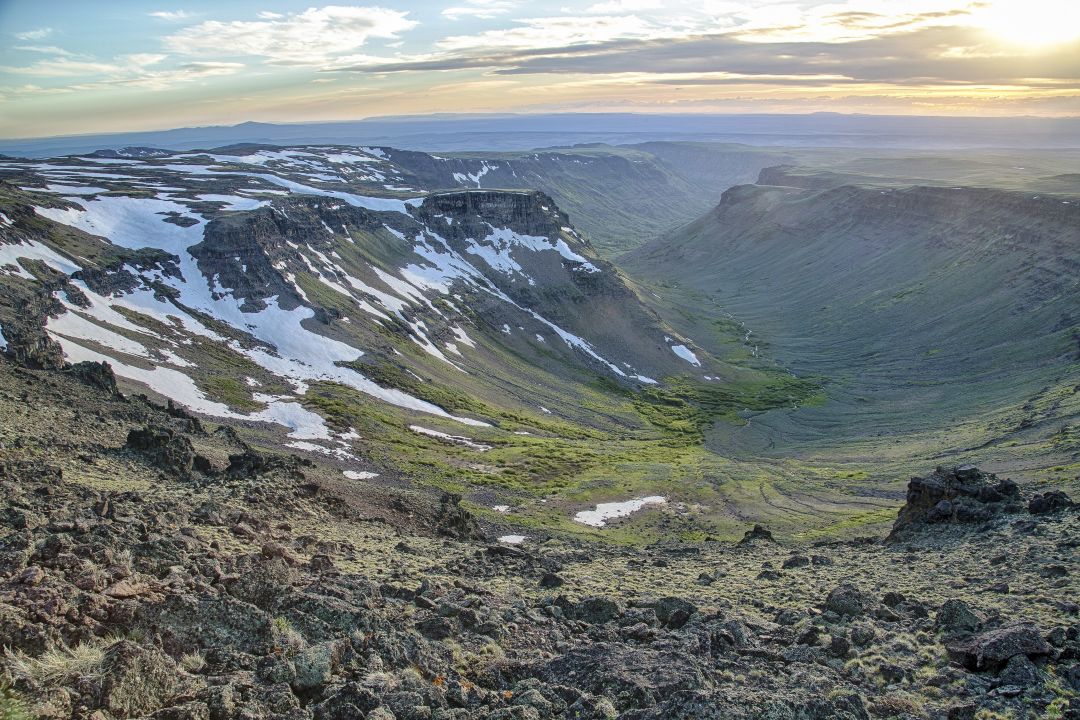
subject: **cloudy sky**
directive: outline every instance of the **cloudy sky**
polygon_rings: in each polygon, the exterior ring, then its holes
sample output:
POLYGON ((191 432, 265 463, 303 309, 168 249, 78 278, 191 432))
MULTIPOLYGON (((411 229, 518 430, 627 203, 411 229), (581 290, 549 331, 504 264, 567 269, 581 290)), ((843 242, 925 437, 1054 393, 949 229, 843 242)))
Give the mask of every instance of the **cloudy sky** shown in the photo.
POLYGON ((846 112, 971 115, 1080 115, 1080 0, 748 0, 529 2, 522 0, 428 0, 322 5, 311 2, 228 0, 153 3, 146 0, 0 0, 0 137, 21 137, 261 121, 311 121, 441 112, 633 111, 638 112, 846 112))

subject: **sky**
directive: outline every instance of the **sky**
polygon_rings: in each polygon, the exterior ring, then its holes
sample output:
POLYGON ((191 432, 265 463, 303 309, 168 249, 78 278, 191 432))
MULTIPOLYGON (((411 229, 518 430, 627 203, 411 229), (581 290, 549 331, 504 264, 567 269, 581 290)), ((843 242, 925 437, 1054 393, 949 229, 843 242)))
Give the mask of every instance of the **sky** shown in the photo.
POLYGON ((582 2, 528 2, 524 0, 428 0, 347 4, 280 1, 0 0, 0 137, 13 138, 240 123, 246 121, 305 122, 430 113, 547 112, 850 112, 883 114, 1080 116, 1080 0, 676 0, 586 0, 582 2))

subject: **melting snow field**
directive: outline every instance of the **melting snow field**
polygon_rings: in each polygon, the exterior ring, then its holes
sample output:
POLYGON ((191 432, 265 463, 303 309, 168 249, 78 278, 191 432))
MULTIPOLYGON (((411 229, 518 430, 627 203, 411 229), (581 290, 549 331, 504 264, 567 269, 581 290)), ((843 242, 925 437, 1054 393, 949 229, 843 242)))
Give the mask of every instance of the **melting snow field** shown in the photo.
POLYGON ((678 356, 695 367, 700 367, 701 364, 695 353, 694 353, 685 345, 676 345, 671 347, 672 351, 678 356))
POLYGON ((378 477, 378 473, 363 471, 344 470, 343 475, 348 478, 354 480, 359 480, 372 479, 378 477))
POLYGON ((628 516, 649 505, 666 504, 666 498, 662 496, 649 496, 620 502, 604 503, 598 504, 594 510, 581 511, 576 514, 574 521, 594 527, 604 527, 609 520, 628 516))
POLYGON ((476 442, 466 437, 447 434, 420 426, 416 425, 410 425, 409 429, 418 434, 436 438, 450 443, 462 445, 480 451, 490 450, 492 446, 476 442))
POLYGON ((528 536, 522 535, 506 535, 498 537, 498 542, 509 544, 514 544, 514 545, 523 543, 526 540, 528 536))

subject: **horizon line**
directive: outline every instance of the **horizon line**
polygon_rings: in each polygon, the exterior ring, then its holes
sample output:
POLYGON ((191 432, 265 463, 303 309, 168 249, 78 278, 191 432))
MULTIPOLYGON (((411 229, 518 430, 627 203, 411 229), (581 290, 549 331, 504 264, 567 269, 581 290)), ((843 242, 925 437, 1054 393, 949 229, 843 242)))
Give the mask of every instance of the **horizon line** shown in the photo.
MULTIPOLYGON (((456 113, 441 112, 435 113, 377 115, 349 119, 300 121, 280 120, 269 121, 245 120, 229 123, 159 127, 148 129, 124 129, 94 132, 10 137, 0 137, 0 143, 17 143, 27 141, 61 140, 71 138, 104 137, 118 135, 235 128, 247 125, 285 126, 312 126, 387 121, 411 121, 427 119, 469 119, 562 116, 601 116, 682 117, 802 117, 826 116, 860 118, 939 119, 968 120, 987 123, 1020 120, 1052 122, 1080 121, 1080 115, 1001 115, 989 116, 974 114, 908 114, 828 111, 796 112, 668 112, 591 110, 573 110, 569 111, 464 112, 456 113)), ((633 132, 612 130, 613 135, 633 132)))

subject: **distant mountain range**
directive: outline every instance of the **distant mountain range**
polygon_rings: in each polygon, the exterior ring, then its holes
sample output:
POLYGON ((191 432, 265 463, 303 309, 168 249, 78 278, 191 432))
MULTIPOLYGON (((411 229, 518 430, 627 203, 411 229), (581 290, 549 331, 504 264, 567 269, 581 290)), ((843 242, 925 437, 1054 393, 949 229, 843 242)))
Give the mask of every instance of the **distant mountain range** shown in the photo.
POLYGON ((139 132, 0 140, 0 155, 42 157, 139 146, 176 150, 205 149, 236 143, 299 144, 352 144, 387 145, 405 149, 447 152, 457 150, 521 150, 588 143, 624 144, 664 140, 735 142, 761 146, 909 148, 1044 147, 1080 147, 1080 118, 991 118, 853 115, 822 113, 798 115, 764 114, 717 115, 699 114, 565 113, 526 115, 434 115, 373 118, 359 121, 285 124, 247 122, 231 126, 213 126, 139 132))

